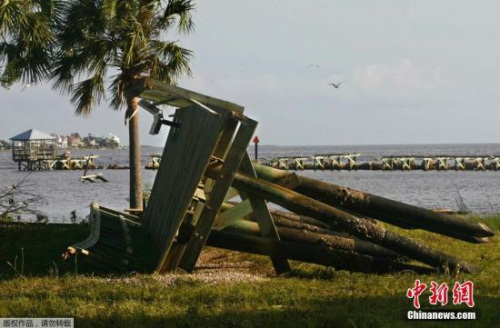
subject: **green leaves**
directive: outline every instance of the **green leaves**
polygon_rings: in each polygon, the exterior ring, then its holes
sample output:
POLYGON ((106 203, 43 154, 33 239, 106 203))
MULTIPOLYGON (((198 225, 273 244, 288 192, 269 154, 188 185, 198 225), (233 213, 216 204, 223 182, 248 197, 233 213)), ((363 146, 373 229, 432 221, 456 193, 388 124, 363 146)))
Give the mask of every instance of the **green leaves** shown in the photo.
POLYGON ((187 33, 191 31, 194 27, 194 22, 193 24, 191 13, 194 8, 193 1, 189 0, 169 0, 166 8, 164 12, 163 16, 160 21, 162 28, 167 29, 173 27, 176 23, 179 32, 183 32, 187 33))
POLYGON ((163 42, 155 40, 151 40, 151 47, 153 58, 158 59, 152 61, 150 75, 152 78, 166 82, 174 81, 183 74, 191 76, 191 71, 189 65, 189 61, 192 56, 192 52, 191 51, 181 47, 175 42, 163 42))
POLYGON ((173 42, 167 42, 159 39, 165 28, 176 28, 180 30, 189 31, 192 27, 190 11, 193 7, 191 1, 179 0, 161 1, 148 1, 76 0, 68 2, 63 11, 62 20, 58 28, 57 38, 59 46, 50 77, 54 82, 54 88, 71 93, 73 102, 77 104, 77 114, 87 115, 91 110, 93 105, 106 95, 102 88, 107 79, 106 71, 116 72, 108 88, 108 96, 112 108, 117 109, 126 104, 126 91, 135 79, 148 76, 165 81, 172 82, 183 74, 190 74, 189 63, 192 53, 173 42), (78 80, 79 76, 92 77, 83 81, 78 80))
POLYGON ((90 78, 80 82, 74 87, 71 100, 72 103, 76 104, 76 109, 75 113, 78 115, 82 115, 86 116, 90 114, 93 103, 99 103, 104 95, 105 92, 103 76, 97 75, 90 78))
POLYGON ((108 89, 108 97, 113 108, 118 109, 126 103, 125 91, 135 79, 147 76, 171 83, 184 74, 190 75, 189 61, 192 56, 192 52, 182 47, 177 43, 160 39, 170 28, 178 32, 190 32, 194 27, 191 15, 194 5, 192 0, 133 0, 129 1, 109 0, 21 0, 17 1, 0 0, 0 84, 6 88, 19 81, 26 83, 35 83, 47 80, 53 80, 53 88, 72 95, 71 101, 76 104, 76 114, 88 115, 95 104, 106 97, 106 82, 111 79, 108 89), (117 74, 111 78, 107 76, 108 70, 117 74))
POLYGON ((2 86, 7 87, 20 80, 26 83, 35 83, 46 79, 47 75, 50 70, 51 56, 51 50, 54 45, 55 39, 53 27, 54 27, 59 13, 54 8, 57 1, 42 0, 34 1, 4 1, 0 2, 0 37, 3 41, 3 47, 0 47, 0 62, 5 63, 0 79, 2 86))

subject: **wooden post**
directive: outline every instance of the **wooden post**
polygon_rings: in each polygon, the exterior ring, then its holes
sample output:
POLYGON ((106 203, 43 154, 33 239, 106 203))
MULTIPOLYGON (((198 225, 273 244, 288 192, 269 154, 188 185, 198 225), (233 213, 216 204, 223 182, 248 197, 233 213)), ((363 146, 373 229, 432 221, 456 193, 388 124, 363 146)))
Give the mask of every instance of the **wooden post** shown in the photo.
MULTIPOLYGON (((255 195, 248 195, 253 209, 253 216, 258 223, 262 236, 274 240, 279 241, 280 239, 279 234, 273 220, 266 203, 264 199, 255 195)), ((285 257, 275 255, 270 257, 277 274, 280 274, 291 271, 290 265, 285 257)), ((241 170, 247 174, 256 178, 257 176, 249 157, 246 151, 244 157, 241 163, 241 170)))

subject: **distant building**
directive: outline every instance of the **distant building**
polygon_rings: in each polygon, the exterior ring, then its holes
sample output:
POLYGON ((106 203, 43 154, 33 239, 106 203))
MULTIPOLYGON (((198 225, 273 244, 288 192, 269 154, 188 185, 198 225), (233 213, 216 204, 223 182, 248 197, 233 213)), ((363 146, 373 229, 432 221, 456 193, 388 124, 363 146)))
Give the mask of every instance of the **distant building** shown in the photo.
POLYGON ((109 139, 110 139, 118 145, 119 148, 120 146, 120 138, 115 135, 111 133, 109 133, 109 139))
POLYGON ((59 150, 60 149, 64 149, 68 148, 68 139, 66 136, 60 135, 56 133, 51 133, 51 136, 55 137, 58 145, 59 150))
POLYGON ((102 147, 111 148, 120 148, 120 138, 115 135, 111 133, 110 132, 107 136, 103 136, 100 143, 102 147))
POLYGON ((75 148, 73 149, 81 148, 84 144, 81 138, 78 134, 71 134, 66 137, 67 139, 67 146, 70 148, 75 148))

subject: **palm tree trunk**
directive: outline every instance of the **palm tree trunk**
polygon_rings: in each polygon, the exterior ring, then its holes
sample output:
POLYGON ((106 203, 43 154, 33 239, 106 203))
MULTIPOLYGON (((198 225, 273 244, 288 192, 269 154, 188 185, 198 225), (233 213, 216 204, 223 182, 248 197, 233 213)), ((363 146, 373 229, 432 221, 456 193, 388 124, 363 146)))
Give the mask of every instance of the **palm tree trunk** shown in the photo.
POLYGON ((141 157, 141 148, 139 134, 139 114, 138 107, 139 97, 133 97, 128 102, 128 110, 129 114, 136 113, 129 121, 129 150, 130 172, 130 209, 142 210, 143 204, 142 176, 141 157))

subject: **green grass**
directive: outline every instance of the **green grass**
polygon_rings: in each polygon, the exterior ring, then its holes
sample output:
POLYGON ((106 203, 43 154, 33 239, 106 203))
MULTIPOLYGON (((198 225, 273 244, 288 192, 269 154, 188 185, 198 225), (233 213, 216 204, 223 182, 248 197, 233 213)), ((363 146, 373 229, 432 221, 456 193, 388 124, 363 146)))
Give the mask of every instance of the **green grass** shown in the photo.
MULTIPOLYGON (((500 320, 500 283, 498 276, 500 269, 500 238, 497 234, 488 244, 474 245, 422 231, 403 232, 434 247, 480 266, 482 270, 480 274, 437 275, 429 276, 401 273, 389 275, 371 275, 338 271, 307 264, 293 263, 294 270, 286 277, 274 277, 268 258, 207 248, 204 254, 212 260, 206 262, 228 267, 232 264, 245 263, 243 271, 260 279, 237 282, 202 282, 195 276, 179 274, 165 277, 137 273, 115 275, 95 272, 83 259, 64 261, 59 257, 67 246, 86 237, 89 229, 85 226, 0 226, 0 317, 75 317, 77 327, 107 327, 111 326, 130 327, 195 326, 234 327, 270 326, 303 327, 383 327, 406 326, 410 327, 461 326, 494 327, 500 320), (416 277, 427 284, 432 280, 452 286, 455 281, 472 280, 475 284, 476 322, 406 321, 406 312, 412 309, 411 301, 405 297, 406 290, 412 286, 416 277), (13 264, 17 256, 16 271, 5 262, 13 264), (24 265, 21 273, 21 259, 24 252, 24 265)), ((203 269, 204 274, 222 275, 231 268, 203 269)), ((424 309, 439 309, 439 306, 429 306, 426 293, 420 300, 424 309)), ((447 305, 444 310, 458 308, 447 305)))
POLYGON ((496 214, 469 214, 464 217, 466 218, 476 222, 480 222, 485 224, 491 228, 495 230, 500 230, 500 215, 496 214))

